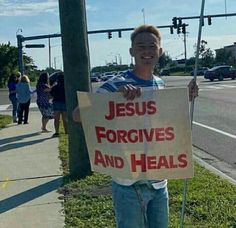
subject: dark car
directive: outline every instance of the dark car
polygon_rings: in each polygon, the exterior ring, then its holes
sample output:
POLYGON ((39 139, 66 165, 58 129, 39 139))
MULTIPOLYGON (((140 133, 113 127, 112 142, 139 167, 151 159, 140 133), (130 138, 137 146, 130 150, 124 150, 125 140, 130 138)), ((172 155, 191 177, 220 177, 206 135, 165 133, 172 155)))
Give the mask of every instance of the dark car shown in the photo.
POLYGON ((236 77, 236 69, 234 69, 230 66, 226 65, 221 65, 223 66, 217 66, 210 69, 205 72, 204 77, 205 79, 209 79, 211 81, 215 80, 213 79, 218 79, 220 81, 224 80, 224 78, 228 78, 235 79, 236 77))
POLYGON ((55 73, 50 74, 49 78, 49 82, 51 86, 56 82, 57 82, 58 78, 59 77, 64 73, 61 71, 56 71, 58 72, 53 72, 55 73))
POLYGON ((169 70, 167 69, 162 69, 160 72, 160 76, 169 76, 170 74, 169 70))

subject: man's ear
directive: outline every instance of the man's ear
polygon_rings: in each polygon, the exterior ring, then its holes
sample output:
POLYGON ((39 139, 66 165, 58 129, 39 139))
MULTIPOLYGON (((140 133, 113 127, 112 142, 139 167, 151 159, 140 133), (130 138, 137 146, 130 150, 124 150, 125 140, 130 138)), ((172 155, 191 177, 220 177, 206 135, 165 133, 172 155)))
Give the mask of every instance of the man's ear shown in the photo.
POLYGON ((163 48, 160 48, 159 51, 159 56, 163 56, 162 55, 164 52, 163 48))
POLYGON ((132 46, 129 50, 131 56, 134 57, 133 49, 132 46))

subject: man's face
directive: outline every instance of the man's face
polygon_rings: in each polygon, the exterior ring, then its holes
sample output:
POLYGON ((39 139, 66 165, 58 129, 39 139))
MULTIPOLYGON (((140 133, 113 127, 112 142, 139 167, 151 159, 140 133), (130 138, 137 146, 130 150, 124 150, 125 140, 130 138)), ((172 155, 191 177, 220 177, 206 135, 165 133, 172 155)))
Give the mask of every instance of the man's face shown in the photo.
POLYGON ((130 49, 130 54, 135 58, 135 62, 136 66, 141 67, 154 67, 158 61, 162 53, 162 48, 160 47, 160 43, 158 39, 154 34, 148 32, 144 32, 139 34, 135 37, 135 38, 131 48, 130 49))

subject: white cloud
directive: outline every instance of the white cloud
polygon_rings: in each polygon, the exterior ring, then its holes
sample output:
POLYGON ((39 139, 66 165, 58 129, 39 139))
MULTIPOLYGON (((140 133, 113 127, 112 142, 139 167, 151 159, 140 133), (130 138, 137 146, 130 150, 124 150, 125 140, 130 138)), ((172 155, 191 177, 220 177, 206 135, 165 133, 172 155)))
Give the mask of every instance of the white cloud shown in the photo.
POLYGON ((37 2, 31 1, 15 1, 7 0, 4 0, 0 1, 0 16, 29 16, 36 15, 42 12, 48 12, 53 13, 58 11, 58 2, 55 0, 50 0, 39 2, 38 0, 37 2))

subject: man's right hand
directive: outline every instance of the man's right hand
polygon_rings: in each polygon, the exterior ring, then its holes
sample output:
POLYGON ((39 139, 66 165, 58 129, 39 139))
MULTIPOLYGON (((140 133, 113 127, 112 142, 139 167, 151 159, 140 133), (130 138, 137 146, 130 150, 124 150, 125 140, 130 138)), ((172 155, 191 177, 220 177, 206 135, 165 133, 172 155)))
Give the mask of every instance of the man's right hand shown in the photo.
POLYGON ((119 86, 118 92, 121 92, 123 94, 124 98, 126 98, 128 100, 132 100, 136 97, 139 97, 141 94, 141 87, 136 87, 130 84, 126 84, 128 85, 124 85, 120 87, 119 86))

